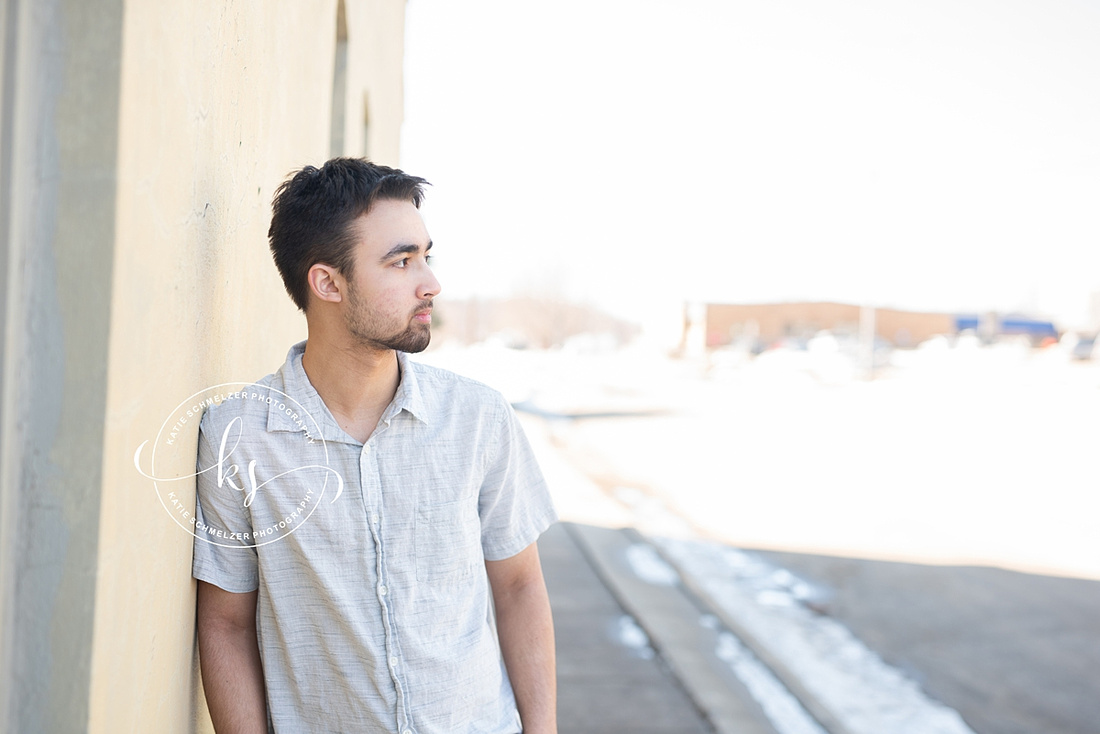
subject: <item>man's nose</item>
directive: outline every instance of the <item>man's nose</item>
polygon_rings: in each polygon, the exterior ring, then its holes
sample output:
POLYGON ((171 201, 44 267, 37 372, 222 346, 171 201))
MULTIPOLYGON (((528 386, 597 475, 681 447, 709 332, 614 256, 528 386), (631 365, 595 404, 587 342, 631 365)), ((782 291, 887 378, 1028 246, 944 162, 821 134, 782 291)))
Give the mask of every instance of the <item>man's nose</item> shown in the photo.
POLYGON ((426 276, 422 281, 417 294, 418 298, 422 300, 433 298, 439 294, 441 287, 439 282, 432 270, 426 268, 426 276))

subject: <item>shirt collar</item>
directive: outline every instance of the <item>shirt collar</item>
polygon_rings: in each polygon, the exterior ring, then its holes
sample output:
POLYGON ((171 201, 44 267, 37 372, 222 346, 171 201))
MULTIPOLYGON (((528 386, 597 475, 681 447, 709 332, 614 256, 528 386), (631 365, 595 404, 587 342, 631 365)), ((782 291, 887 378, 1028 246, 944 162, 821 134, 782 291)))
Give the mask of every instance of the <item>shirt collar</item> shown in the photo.
MULTIPOLYGON (((400 411, 405 410, 419 420, 426 424, 430 422, 427 408, 420 387, 419 377, 421 366, 410 359, 408 353, 396 352, 401 373, 401 381, 390 407, 387 411, 387 415, 397 415, 400 411)), ((388 416, 384 416, 385 421, 388 416)))
MULTIPOLYGON (((271 382, 271 387, 281 392, 273 394, 268 413, 267 431, 308 432, 312 437, 319 428, 321 438, 327 441, 358 443, 341 428, 309 380, 302 365, 306 340, 291 346, 286 360, 271 382)), ((401 379, 393 399, 380 420, 387 424, 404 409, 423 422, 428 423, 427 409, 420 388, 417 374, 419 366, 398 350, 397 355, 401 379)))

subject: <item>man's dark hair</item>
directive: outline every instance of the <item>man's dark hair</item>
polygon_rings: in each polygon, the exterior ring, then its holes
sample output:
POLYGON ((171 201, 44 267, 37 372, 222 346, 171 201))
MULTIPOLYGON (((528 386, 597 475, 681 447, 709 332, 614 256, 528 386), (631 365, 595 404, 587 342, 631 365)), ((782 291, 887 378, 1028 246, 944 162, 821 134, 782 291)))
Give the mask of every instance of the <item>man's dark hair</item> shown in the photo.
POLYGON ((428 181, 393 168, 374 164, 362 158, 334 158, 319 168, 308 165, 292 175, 276 190, 273 200, 273 214, 268 234, 271 251, 288 293, 300 310, 305 311, 308 303, 309 285, 306 275, 315 263, 327 264, 349 278, 354 264, 354 241, 351 232, 352 221, 369 211, 375 201, 381 199, 408 201, 420 208, 428 181))

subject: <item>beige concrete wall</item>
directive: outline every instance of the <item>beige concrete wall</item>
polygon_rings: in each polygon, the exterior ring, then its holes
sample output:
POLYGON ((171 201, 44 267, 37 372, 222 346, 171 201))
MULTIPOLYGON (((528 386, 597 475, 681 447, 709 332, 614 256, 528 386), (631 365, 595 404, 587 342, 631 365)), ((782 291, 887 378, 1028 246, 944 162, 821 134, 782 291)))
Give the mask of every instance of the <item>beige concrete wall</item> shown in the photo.
MULTIPOLYGON (((4 87, 0 159, 4 188, 3 277, 5 281, 0 492, 0 691, 0 731, 208 731, 195 671, 194 584, 190 578, 191 536, 173 523, 152 486, 134 467, 134 450, 155 436, 171 410, 191 393, 221 382, 254 380, 279 367, 290 344, 305 336, 304 322, 284 292, 265 242, 273 191, 291 169, 329 157, 337 0, 194 0, 183 3, 134 0, 5 0, 2 17, 26 27, 2 54, 4 87)), ((360 155, 366 142, 378 162, 398 164, 404 0, 346 0, 348 47, 345 153, 360 155), (362 139, 365 103, 370 103, 370 141, 362 139)), ((187 450, 161 454, 158 476, 193 472, 194 423, 181 436, 187 450)), ((193 481, 175 486, 184 502, 193 502, 193 481)))
POLYGON ((400 129, 403 117, 403 34, 405 3, 388 0, 368 0, 360 3, 348 2, 346 9, 348 22, 352 37, 349 49, 349 99, 345 155, 368 155, 373 160, 390 166, 399 160, 400 139, 392 131, 400 129), (364 120, 370 120, 368 139, 364 141, 364 120), (357 33, 360 41, 354 41, 357 33))

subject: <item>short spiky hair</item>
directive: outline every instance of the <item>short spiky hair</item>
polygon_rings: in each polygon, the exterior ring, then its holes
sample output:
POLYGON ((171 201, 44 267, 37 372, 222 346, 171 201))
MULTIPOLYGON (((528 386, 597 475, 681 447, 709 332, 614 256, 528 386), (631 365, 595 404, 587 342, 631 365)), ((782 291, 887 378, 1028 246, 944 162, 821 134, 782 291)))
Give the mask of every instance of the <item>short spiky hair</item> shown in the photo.
POLYGON ((276 190, 273 200, 273 214, 268 234, 271 251, 288 293, 300 310, 305 311, 308 303, 309 287, 307 277, 310 268, 318 262, 329 265, 349 277, 354 263, 354 242, 350 233, 351 223, 360 216, 367 213, 375 201, 380 199, 408 201, 420 208, 428 181, 393 168, 374 164, 362 158, 334 158, 319 168, 307 166, 295 172, 276 190))

